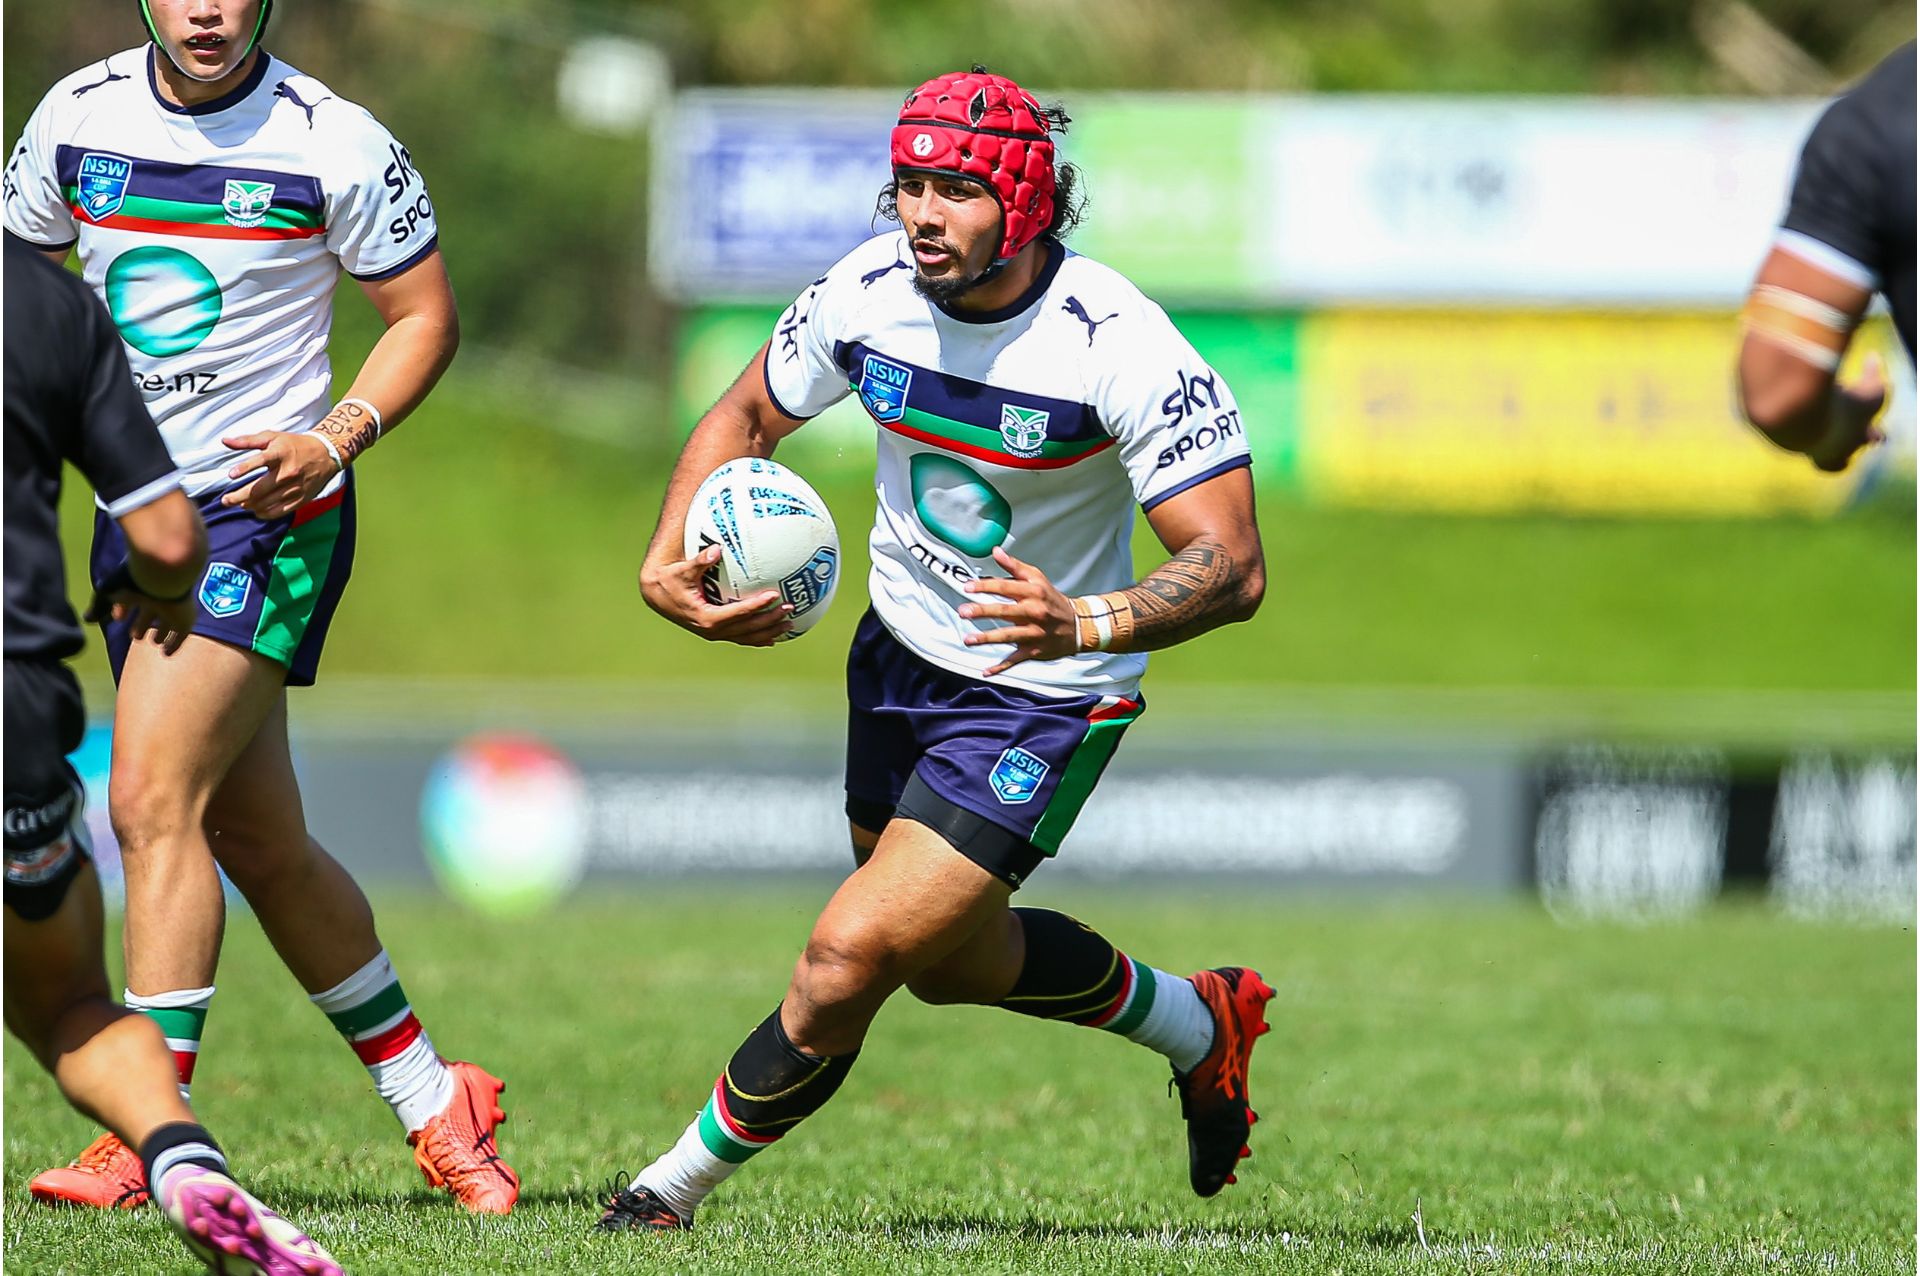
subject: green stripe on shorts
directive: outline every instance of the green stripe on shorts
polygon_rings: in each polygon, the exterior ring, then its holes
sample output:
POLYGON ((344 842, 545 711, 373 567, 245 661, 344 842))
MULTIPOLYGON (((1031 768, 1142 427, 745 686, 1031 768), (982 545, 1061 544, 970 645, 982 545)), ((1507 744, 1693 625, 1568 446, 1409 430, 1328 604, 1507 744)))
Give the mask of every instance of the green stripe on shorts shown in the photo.
POLYGON ((1089 723, 1085 736, 1068 762, 1049 804, 1030 839, 1033 845, 1049 855, 1054 854, 1075 821, 1114 752, 1125 729, 1139 717, 1144 704, 1129 714, 1089 723))
POLYGON ((260 619, 252 643, 253 650, 283 663, 290 663, 304 638, 319 601, 342 525, 343 503, 298 526, 291 527, 279 546, 270 568, 260 619))

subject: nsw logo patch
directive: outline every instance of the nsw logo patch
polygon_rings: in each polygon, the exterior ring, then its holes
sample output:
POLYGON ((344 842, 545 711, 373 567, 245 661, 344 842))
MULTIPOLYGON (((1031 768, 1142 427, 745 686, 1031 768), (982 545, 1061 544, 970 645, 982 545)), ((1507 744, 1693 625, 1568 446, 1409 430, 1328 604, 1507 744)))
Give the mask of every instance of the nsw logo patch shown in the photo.
POLYGON ((208 567, 199 590, 199 602, 211 616, 222 618, 238 614, 244 610, 250 596, 252 581, 249 575, 233 564, 217 562, 208 567))
POLYGON ((275 188, 274 183, 233 180, 225 180, 223 207, 226 221, 233 226, 243 228, 257 227, 263 223, 270 208, 275 188))
POLYGON ((133 166, 132 161, 116 156, 89 152, 82 157, 77 180, 77 192, 81 210, 90 220, 99 221, 116 213, 124 203, 130 181, 133 166))
POLYGON ((878 355, 869 354, 864 359, 860 378, 855 387, 863 403, 876 421, 885 424, 896 423, 902 419, 912 379, 912 370, 878 355))
POLYGON ((1028 409, 1009 404, 1003 404, 999 430, 1009 453, 1026 459, 1040 455, 1046 436, 1046 428, 1050 415, 1049 411, 1028 409))
POLYGON ((1049 764, 1022 748, 1015 746, 1004 751, 992 769, 989 779, 996 799, 1006 805, 1024 804, 1032 800, 1050 770, 1049 764))

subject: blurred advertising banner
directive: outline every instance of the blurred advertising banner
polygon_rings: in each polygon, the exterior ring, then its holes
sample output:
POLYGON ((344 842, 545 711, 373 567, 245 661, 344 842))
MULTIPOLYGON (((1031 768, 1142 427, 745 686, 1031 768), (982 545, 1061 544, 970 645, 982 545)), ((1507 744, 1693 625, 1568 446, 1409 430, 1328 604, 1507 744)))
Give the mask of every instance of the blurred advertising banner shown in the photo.
MULTIPOLYGON (((1762 442, 1737 414, 1732 373, 1740 339, 1737 320, 1728 312, 1327 311, 1303 317, 1294 358, 1300 372, 1290 455, 1299 492, 1330 504, 1477 512, 1540 509, 1574 512, 1739 515, 1834 512, 1865 491, 1890 468, 1912 473, 1912 382, 1896 374, 1889 423, 1896 443, 1874 451, 1844 475, 1826 475, 1762 442)), ((1869 350, 1881 352, 1891 370, 1906 367, 1889 323, 1873 320, 1850 352, 1846 375, 1855 375, 1869 350)), ((1251 435, 1258 418, 1239 392, 1251 435)))
MULTIPOLYGON (((1794 161, 1819 102, 1667 101, 1574 98, 1316 97, 1082 94, 1067 101, 1075 119, 1060 151, 1082 168, 1090 214, 1073 242, 1168 304, 1204 308, 1353 303, 1584 304, 1727 307, 1740 303, 1779 218, 1794 161)), ((655 130, 651 257, 657 283, 683 301, 751 300, 782 303, 875 228, 875 197, 890 175, 884 145, 900 99, 887 92, 693 90, 680 94, 655 130)))
MULTIPOLYGON (((1731 890, 1763 892, 1784 915, 1910 925, 1914 914, 1916 805, 1912 749, 1787 749, 1735 756, 1715 746, 1622 747, 1319 742, 1240 731, 1141 737, 1122 749, 1045 875, 1141 882, 1248 880, 1381 891, 1533 892, 1559 917, 1649 920, 1687 915, 1731 890)), ((541 910, 582 889, 671 877, 778 874, 842 875, 852 869, 835 727, 816 725, 742 737, 728 730, 523 730, 464 731, 414 721, 400 732, 361 728, 295 734, 296 770, 312 792, 352 792, 353 802, 316 804, 308 814, 314 834, 353 873, 374 885, 432 884, 467 907, 496 914, 541 910)), ((88 788, 88 822, 110 898, 119 896, 119 859, 106 813, 109 730, 97 725, 74 760, 88 788)))
MULTIPOLYGON (((1535 509, 1592 514, 1743 515, 1838 512, 1888 475, 1913 473, 1913 381, 1888 322, 1871 320, 1850 355, 1850 374, 1869 351, 1881 351, 1891 372, 1892 399, 1883 422, 1893 440, 1841 475, 1825 475, 1762 442, 1737 415, 1731 374, 1741 335, 1732 312, 1406 309, 1174 312, 1182 332, 1235 389, 1263 487, 1321 504, 1484 513, 1535 509)), ((678 419, 689 429, 772 332, 778 308, 740 305, 693 310, 683 321, 676 397, 678 419)), ((874 425, 851 394, 782 444, 782 458, 806 470, 871 471, 874 425)))

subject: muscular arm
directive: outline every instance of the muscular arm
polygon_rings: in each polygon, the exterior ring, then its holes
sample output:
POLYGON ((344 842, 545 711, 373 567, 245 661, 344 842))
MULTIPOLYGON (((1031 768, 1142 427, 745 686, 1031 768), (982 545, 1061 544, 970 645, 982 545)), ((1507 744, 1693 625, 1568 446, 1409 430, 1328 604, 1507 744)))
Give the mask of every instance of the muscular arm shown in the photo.
POLYGON ((1124 651, 1152 651, 1176 645, 1220 626, 1251 619, 1263 599, 1265 580, 1263 554, 1254 513, 1254 494, 1248 469, 1230 472, 1161 503, 1147 516, 1171 557, 1132 588, 1073 600, 1080 619, 1082 647, 1124 651), (1111 637, 1102 644, 1102 603, 1111 637))
POLYGON ((1854 452, 1874 439, 1871 422, 1884 400, 1884 386, 1875 367, 1854 384, 1839 384, 1833 369, 1867 307, 1872 294, 1860 285, 1837 277, 1777 246, 1763 263, 1747 307, 1747 328, 1738 359, 1739 396, 1743 414, 1768 440, 1783 449, 1808 455, 1820 469, 1843 470, 1854 452), (1840 324, 1839 331, 1801 313, 1788 313, 1767 304, 1771 296, 1840 324), (1808 302, 1828 309, 1814 312, 1808 302))
POLYGON ((771 645, 785 630, 792 605, 782 604, 778 592, 769 590, 717 607, 702 596, 700 581, 719 556, 719 547, 711 546, 691 560, 684 557, 685 524, 693 496, 707 476, 724 462, 744 457, 770 457, 779 441, 803 423, 776 408, 766 392, 764 367, 769 347, 763 345, 736 381, 696 425, 681 452, 669 480, 660 516, 640 570, 640 591, 649 608, 701 637, 753 646, 771 645))
POLYGON ((647 567, 668 565, 682 560, 685 520, 694 493, 709 474, 726 461, 746 457, 770 458, 779 441, 803 424, 775 407, 766 392, 764 367, 769 347, 764 344, 729 389, 700 419, 682 449, 668 483, 660 516, 645 557, 647 567))

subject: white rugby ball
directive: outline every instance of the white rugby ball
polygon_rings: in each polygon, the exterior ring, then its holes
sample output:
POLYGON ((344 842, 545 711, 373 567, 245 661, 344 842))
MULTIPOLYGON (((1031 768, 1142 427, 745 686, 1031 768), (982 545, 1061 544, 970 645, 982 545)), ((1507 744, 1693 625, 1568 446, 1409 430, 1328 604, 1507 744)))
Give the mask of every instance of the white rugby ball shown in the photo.
POLYGON ((790 639, 808 631, 828 610, 839 581, 840 551, 837 530, 825 503, 811 486, 786 467, 765 458, 741 458, 721 464, 697 489, 687 515, 683 550, 689 559, 712 544, 720 546, 721 556, 702 581, 706 600, 716 605, 773 589, 792 607, 790 639))

